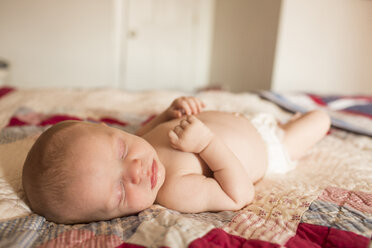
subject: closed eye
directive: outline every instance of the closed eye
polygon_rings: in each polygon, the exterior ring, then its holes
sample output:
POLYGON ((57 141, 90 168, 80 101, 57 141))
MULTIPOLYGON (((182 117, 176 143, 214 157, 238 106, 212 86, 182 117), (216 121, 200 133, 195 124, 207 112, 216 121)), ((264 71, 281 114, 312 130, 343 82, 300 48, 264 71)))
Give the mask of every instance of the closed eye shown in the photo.
POLYGON ((126 156, 128 151, 128 148, 124 141, 121 139, 119 139, 119 146, 118 144, 119 150, 119 158, 121 159, 125 159, 126 156))
POLYGON ((125 190, 124 185, 122 181, 120 181, 121 191, 121 197, 119 203, 119 205, 123 203, 125 198, 125 190))

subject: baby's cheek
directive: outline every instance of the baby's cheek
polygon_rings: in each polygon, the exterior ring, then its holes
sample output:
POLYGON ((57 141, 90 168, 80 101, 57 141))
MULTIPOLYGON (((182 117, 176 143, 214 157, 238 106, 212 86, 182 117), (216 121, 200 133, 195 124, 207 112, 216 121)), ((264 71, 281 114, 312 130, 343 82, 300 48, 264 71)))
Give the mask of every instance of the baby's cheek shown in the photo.
POLYGON ((122 200, 124 192, 123 193, 123 189, 120 183, 115 189, 115 194, 113 195, 117 196, 115 198, 116 202, 120 202, 122 200))
POLYGON ((143 210, 149 207, 153 204, 155 200, 153 196, 149 194, 145 193, 136 192, 132 194, 127 193, 127 198, 128 206, 139 211, 143 210))

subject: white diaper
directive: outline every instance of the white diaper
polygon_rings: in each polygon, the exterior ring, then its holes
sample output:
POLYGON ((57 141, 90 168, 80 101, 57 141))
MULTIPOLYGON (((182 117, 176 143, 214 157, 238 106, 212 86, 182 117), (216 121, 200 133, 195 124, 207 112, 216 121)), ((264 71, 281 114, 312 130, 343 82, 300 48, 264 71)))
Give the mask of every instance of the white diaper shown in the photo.
POLYGON ((251 116, 247 116, 253 125, 257 130, 266 144, 268 156, 268 166, 266 174, 277 173, 283 174, 289 171, 294 169, 296 165, 290 158, 287 152, 281 142, 282 137, 283 139, 284 131, 278 127, 277 122, 273 115, 265 113, 261 113, 251 116))

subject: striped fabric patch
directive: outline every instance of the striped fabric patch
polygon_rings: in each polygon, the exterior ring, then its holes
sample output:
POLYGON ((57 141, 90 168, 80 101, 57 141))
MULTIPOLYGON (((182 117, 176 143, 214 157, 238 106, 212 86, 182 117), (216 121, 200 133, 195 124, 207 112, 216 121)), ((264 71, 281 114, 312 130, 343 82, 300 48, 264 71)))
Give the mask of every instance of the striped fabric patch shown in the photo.
POLYGON ((332 126, 356 133, 366 135, 372 137, 372 97, 368 96, 345 96, 319 95, 299 93, 289 93, 281 94, 270 91, 259 91, 260 96, 275 103, 283 108, 293 112, 306 112, 313 109, 318 109, 320 108, 328 112, 332 120, 332 126))
MULTIPOLYGON (((70 225, 55 224, 47 221, 42 217, 34 214, 29 216, 6 221, 0 223, 0 233, 1 247, 7 247, 6 243, 14 247, 62 247, 73 246, 79 244, 88 247, 90 243, 97 247, 106 247, 109 243, 113 246, 118 246, 131 236, 135 232, 141 221, 145 217, 135 216, 114 219, 110 221, 93 222, 88 224, 70 225)), ((153 213, 147 213, 151 215, 153 213)))
POLYGON ((372 194, 361 192, 345 190, 333 187, 330 187, 325 189, 318 199, 311 203, 310 207, 303 215, 301 219, 301 223, 306 223, 330 227, 346 231, 350 231, 369 238, 372 236, 372 194))

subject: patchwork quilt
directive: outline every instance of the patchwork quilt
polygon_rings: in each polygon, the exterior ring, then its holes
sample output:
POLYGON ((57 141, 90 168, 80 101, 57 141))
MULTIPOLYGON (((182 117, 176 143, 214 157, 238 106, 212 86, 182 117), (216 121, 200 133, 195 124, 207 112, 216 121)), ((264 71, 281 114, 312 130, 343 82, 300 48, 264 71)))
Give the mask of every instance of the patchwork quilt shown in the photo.
MULTIPOLYGON (((60 121, 69 119, 102 122, 132 133, 141 125, 167 107, 173 99, 186 93, 169 91, 131 92, 114 89, 18 89, 3 87, 0 92, 0 247, 371 247, 372 225, 372 139, 369 134, 372 111, 364 107, 345 111, 340 107, 350 106, 351 102, 328 106, 334 97, 305 94, 279 94, 267 91, 265 99, 261 98, 262 94, 248 92, 237 94, 221 91, 209 91, 192 93, 204 101, 209 109, 220 110, 250 114, 261 112, 273 113, 283 123, 292 115, 268 100, 268 94, 273 94, 277 97, 290 103, 298 109, 286 108, 296 112, 307 107, 322 108, 335 114, 335 118, 348 125, 343 127, 337 126, 337 122, 326 137, 300 160, 296 169, 284 175, 269 175, 256 184, 256 195, 253 203, 238 211, 208 212, 196 214, 185 214, 155 205, 135 215, 111 220, 75 225, 62 225, 46 221, 43 217, 32 213, 27 204, 21 184, 21 176, 22 164, 29 149, 38 135, 52 125, 60 121), (357 131, 347 128, 357 124, 357 131)), ((370 97, 365 97, 356 104, 368 105, 372 102, 370 97)))

